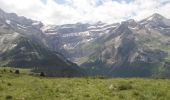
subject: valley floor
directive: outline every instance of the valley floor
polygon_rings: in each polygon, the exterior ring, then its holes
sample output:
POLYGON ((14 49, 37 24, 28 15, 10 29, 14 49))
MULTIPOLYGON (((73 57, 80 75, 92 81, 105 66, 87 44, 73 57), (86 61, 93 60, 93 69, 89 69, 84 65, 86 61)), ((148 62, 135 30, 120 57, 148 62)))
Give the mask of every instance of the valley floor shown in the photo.
POLYGON ((170 80, 164 79, 155 79, 127 78, 115 78, 111 79, 93 78, 53 78, 37 77, 26 74, 16 74, 13 72, 11 72, 0 70, 0 100, 170 100, 170 80))

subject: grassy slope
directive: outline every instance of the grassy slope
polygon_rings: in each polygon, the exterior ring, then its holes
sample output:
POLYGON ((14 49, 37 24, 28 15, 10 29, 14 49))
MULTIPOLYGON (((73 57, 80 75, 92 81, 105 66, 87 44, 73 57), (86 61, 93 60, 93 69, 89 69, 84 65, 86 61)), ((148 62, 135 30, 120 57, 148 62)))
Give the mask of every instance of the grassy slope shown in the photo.
POLYGON ((157 80, 151 79, 138 79, 140 78, 124 79, 119 78, 111 79, 88 78, 45 78, 32 76, 28 75, 26 71, 22 71, 20 75, 17 75, 13 73, 10 73, 8 69, 7 69, 5 73, 1 68, 0 71, 0 100, 7 100, 5 99, 14 100, 170 100, 170 80, 165 80, 161 79, 157 80))

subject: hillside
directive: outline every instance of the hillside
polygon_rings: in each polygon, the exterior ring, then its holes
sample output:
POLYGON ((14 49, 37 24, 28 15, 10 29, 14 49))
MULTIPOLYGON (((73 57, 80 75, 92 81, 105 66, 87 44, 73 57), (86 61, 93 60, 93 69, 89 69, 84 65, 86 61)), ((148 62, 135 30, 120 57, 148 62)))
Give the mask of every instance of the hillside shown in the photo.
POLYGON ((82 74, 81 69, 75 64, 66 59, 61 53, 54 51, 49 49, 47 45, 46 46, 45 37, 46 37, 40 29, 43 25, 41 22, 36 21, 20 16, 15 15, 17 14, 11 13, 7 13, 1 10, 0 11, 0 66, 9 67, 25 68, 29 68, 33 70, 32 71, 40 73, 40 72, 44 72, 47 76, 56 76, 61 77, 68 76, 66 77, 81 76, 82 74))

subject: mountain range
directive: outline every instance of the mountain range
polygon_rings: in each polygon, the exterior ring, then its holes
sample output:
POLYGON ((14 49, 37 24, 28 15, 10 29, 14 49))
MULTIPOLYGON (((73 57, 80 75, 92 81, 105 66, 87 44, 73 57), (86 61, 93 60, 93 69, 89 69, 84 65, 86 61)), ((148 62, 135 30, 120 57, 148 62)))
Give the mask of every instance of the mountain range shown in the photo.
POLYGON ((74 24, 54 25, 45 25, 41 22, 29 19, 25 17, 17 15, 13 13, 7 13, 0 9, 0 65, 3 66, 15 67, 24 68, 30 68, 37 72, 45 72, 49 76, 66 76, 70 77, 74 76, 91 75, 89 76, 97 75, 101 75, 115 77, 157 77, 170 78, 170 19, 168 19, 159 14, 156 13, 140 21, 136 21, 132 19, 118 23, 109 24, 102 22, 98 22, 93 24, 85 23, 87 24, 79 23, 74 24))

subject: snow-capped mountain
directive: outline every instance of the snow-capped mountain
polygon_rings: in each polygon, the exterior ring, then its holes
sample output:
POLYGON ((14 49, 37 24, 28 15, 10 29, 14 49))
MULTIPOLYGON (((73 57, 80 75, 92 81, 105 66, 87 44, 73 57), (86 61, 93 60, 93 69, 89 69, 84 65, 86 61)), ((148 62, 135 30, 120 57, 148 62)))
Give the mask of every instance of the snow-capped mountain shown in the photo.
POLYGON ((82 70, 73 63, 67 60, 66 58, 78 64, 85 69, 89 75, 101 75, 129 77, 133 76, 138 77, 169 77, 170 65, 170 20, 158 14, 154 14, 138 22, 132 19, 120 23, 106 24, 108 23, 98 22, 94 24, 86 24, 78 23, 74 24, 56 25, 44 25, 43 23, 22 17, 17 15, 13 13, 6 13, 0 9, 0 58, 1 66, 20 66, 25 67, 32 66, 32 68, 37 69, 38 66, 41 66, 41 71, 46 71, 49 75, 54 76, 76 76, 82 74, 82 70))
POLYGON ((158 74, 161 76, 168 76, 169 69, 168 64, 170 55, 170 35, 169 37, 170 31, 170 20, 158 14, 154 14, 141 21, 137 22, 132 19, 125 21, 121 23, 112 24, 108 24, 100 22, 92 25, 90 24, 81 24, 81 23, 65 25, 58 26, 52 25, 54 26, 45 26, 42 28, 43 32, 47 35, 49 47, 54 50, 58 50, 71 60, 76 63, 81 65, 88 69, 90 74, 94 75, 99 74, 99 75, 120 76, 139 76, 144 77, 153 76, 158 74), (168 70, 166 71, 160 72, 160 70, 168 70))

